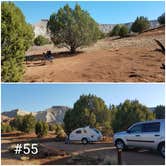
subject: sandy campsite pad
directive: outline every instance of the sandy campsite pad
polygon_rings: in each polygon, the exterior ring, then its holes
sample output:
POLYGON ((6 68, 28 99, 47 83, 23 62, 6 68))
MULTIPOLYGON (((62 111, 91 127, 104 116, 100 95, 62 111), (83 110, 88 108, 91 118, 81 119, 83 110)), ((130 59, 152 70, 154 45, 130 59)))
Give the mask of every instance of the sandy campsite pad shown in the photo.
MULTIPOLYGON (((30 134, 18 135, 19 134, 14 135, 13 133, 8 133, 7 135, 3 135, 2 138, 2 165, 6 164, 9 165, 16 164, 23 165, 36 164, 40 165, 41 164, 50 165, 54 165, 79 164, 83 164, 87 163, 87 161, 95 163, 97 161, 95 160, 99 160, 99 162, 103 162, 103 159, 110 160, 110 158, 113 163, 117 160, 117 153, 116 149, 113 144, 114 143, 108 142, 102 142, 84 145, 80 144, 81 143, 66 144, 62 141, 63 142, 59 142, 55 141, 55 135, 50 135, 50 134, 45 138, 40 139, 40 141, 38 140, 37 139, 34 133, 30 134), (12 154, 12 153, 8 151, 9 147, 14 144, 21 143, 21 144, 29 142, 33 140, 35 142, 40 142, 43 147, 44 145, 45 151, 50 150, 48 151, 57 152, 52 155, 39 158, 34 158, 27 160, 20 160, 20 156, 18 155, 12 154), (86 160, 81 161, 83 160, 82 159, 86 158, 86 160), (67 155, 62 155, 62 153, 66 154, 67 155), (59 155, 57 153, 58 151, 59 155)), ((141 165, 144 164, 153 165, 164 164, 164 160, 160 155, 158 152, 154 151, 139 149, 130 149, 122 153, 122 158, 123 164, 132 164, 132 165, 136 163, 141 165)), ((41 150, 43 149, 39 148, 39 152, 43 151, 41 150)))
POLYGON ((45 64, 40 60, 30 61, 26 66, 25 73, 23 81, 28 82, 164 82, 164 70, 160 68, 163 62, 164 64, 164 57, 162 53, 155 49, 159 49, 159 47, 154 40, 155 39, 160 40, 164 45, 164 27, 151 31, 146 32, 140 35, 133 37, 129 37, 121 39, 112 38, 108 38, 100 40, 94 45, 87 48, 82 49, 81 52, 73 56, 72 56, 65 52, 67 49, 61 49, 54 47, 50 45, 38 47, 32 47, 29 51, 28 49, 27 55, 33 55, 31 56, 41 57, 42 53, 47 50, 50 49, 55 57, 52 63, 48 62, 45 64))

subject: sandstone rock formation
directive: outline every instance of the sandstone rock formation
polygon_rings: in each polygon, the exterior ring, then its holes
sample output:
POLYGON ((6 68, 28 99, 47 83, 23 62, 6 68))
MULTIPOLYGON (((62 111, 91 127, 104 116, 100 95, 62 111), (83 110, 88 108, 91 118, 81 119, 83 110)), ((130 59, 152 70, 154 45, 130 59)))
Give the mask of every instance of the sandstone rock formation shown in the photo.
MULTIPOLYGON (((47 25, 48 19, 42 19, 42 20, 32 25, 34 29, 35 37, 39 35, 45 36, 45 37, 49 38, 49 34, 46 27, 47 27, 47 25)), ((116 24, 99 24, 99 29, 104 33, 109 33, 113 28, 116 24)), ((158 26, 159 26, 159 24, 157 20, 151 20, 150 23, 150 28, 154 28, 158 26)), ((128 22, 130 23, 121 23, 127 26, 129 28, 131 27, 132 23, 133 22, 128 22)))
POLYGON ((9 117, 9 118, 13 118, 17 116, 18 115, 22 116, 32 113, 33 116, 35 116, 36 120, 42 120, 48 123, 55 123, 59 124, 63 123, 63 121, 65 113, 69 108, 65 106, 54 106, 52 107, 47 109, 43 111, 33 112, 28 112, 17 109, 10 111, 6 112, 2 112, 2 116, 9 117))

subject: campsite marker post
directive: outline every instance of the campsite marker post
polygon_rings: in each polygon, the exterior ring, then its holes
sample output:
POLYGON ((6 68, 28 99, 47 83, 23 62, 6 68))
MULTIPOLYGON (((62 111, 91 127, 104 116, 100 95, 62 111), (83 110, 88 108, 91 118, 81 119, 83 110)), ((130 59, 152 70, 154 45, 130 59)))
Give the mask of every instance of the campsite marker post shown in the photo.
POLYGON ((118 159, 118 165, 122 165, 122 148, 121 147, 117 147, 117 151, 118 159))

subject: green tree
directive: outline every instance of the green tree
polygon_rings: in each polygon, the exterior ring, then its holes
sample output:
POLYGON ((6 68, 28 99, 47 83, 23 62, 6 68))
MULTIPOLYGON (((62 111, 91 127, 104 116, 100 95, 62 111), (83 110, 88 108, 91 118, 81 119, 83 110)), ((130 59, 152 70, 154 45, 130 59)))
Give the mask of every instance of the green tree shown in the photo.
POLYGON ((92 111, 89 116, 89 124, 90 126, 95 127, 96 120, 96 116, 92 111))
POLYGON ((33 37, 34 35, 33 30, 30 24, 25 23, 25 18, 20 9, 18 7, 17 8, 13 2, 2 2, 1 5, 1 52, 1 63, 2 67, 1 69, 2 81, 7 82, 16 82, 21 80, 23 75, 24 69, 23 63, 25 54, 25 51, 30 47, 33 42, 33 37))
POLYGON ((10 121, 10 125, 16 129, 20 131, 22 131, 23 121, 23 116, 17 115, 14 119, 10 121))
POLYGON ((155 108, 154 112, 156 119, 165 119, 165 106, 161 105, 159 105, 155 108))
POLYGON ((33 131, 34 131, 36 123, 36 119, 35 118, 32 114, 28 114, 28 115, 23 116, 22 124, 21 131, 28 133, 32 132, 33 131))
POLYGON ((131 29, 134 33, 135 32, 141 33, 146 30, 149 29, 150 25, 150 24, 147 18, 142 16, 138 17, 137 17, 133 24, 132 23, 131 29))
POLYGON ((41 35, 37 36, 34 40, 34 44, 38 46, 40 46, 44 45, 49 44, 49 40, 43 36, 41 35))
POLYGON ((82 10, 80 6, 77 3, 74 9, 70 9, 69 5, 65 5, 64 7, 59 9, 58 12, 51 15, 47 25, 47 27, 51 34, 51 38, 54 44, 59 44, 69 49, 71 53, 75 53, 77 48, 84 47, 82 46, 87 46, 97 41, 98 38, 101 37, 101 33, 99 29, 98 25, 95 21, 89 14, 87 11, 82 10))
POLYGON ((37 136, 38 138, 39 136, 39 138, 47 135, 48 133, 49 127, 47 123, 43 121, 38 121, 35 126, 35 132, 37 136))
POLYGON ((9 132, 13 131, 15 129, 9 125, 11 124, 4 123, 1 123, 1 131, 2 133, 9 132))
POLYGON ((147 120, 153 120, 155 118, 152 112, 149 111, 147 107, 143 105, 136 100, 132 101, 128 100, 125 100, 124 103, 119 104, 115 109, 110 112, 114 115, 112 115, 112 125, 114 132, 126 130, 128 127, 134 123, 147 120))
POLYGON ((124 37, 128 34, 129 30, 125 25, 122 25, 120 28, 119 35, 120 37, 124 37))
POLYGON ((49 131, 55 131, 57 127, 56 124, 49 124, 49 131))
POLYGON ((104 128, 107 123, 107 128, 109 123, 110 126, 111 120, 111 112, 110 112, 102 99, 96 96, 92 95, 83 95, 81 96, 80 96, 79 100, 76 101, 74 105, 74 108, 66 112, 64 119, 64 121, 65 129, 66 133, 70 133, 73 130, 80 127, 90 126, 93 127, 99 127, 104 128))
POLYGON ((163 25, 165 24, 165 13, 162 14, 162 15, 157 18, 159 19, 157 19, 160 24, 163 25))
POLYGON ((113 36, 119 36, 119 34, 121 26, 118 24, 115 26, 114 27, 111 32, 110 35, 113 36))
POLYGON ((56 137, 60 138, 64 138, 66 135, 62 126, 63 125, 57 124, 56 123, 56 127, 55 131, 56 137))

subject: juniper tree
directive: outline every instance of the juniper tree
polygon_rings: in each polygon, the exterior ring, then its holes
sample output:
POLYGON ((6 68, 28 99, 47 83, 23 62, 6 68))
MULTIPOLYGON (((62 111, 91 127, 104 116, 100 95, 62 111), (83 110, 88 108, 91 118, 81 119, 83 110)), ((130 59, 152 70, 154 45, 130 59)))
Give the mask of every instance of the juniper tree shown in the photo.
POLYGON ((95 21, 89 14, 87 11, 82 10, 80 6, 77 4, 74 9, 70 9, 69 5, 65 5, 64 7, 59 9, 57 13, 53 13, 50 17, 47 26, 47 28, 51 35, 51 38, 54 44, 56 44, 60 45, 69 49, 71 53, 75 53, 77 48, 90 45, 91 44, 97 41, 97 40, 100 36, 101 33, 99 29, 98 25, 95 21))
POLYGON ((151 113, 146 106, 142 104, 137 100, 132 100, 134 101, 128 100, 126 100, 122 103, 121 103, 115 107, 111 109, 112 121, 112 125, 114 132, 120 131, 127 130, 128 127, 134 123, 142 121, 151 120, 153 120, 155 117, 152 111, 151 113))
POLYGON ((2 49, 1 56, 1 61, 2 69, 1 73, 2 77, 2 81, 7 82, 14 82, 19 81, 23 78, 22 77, 24 71, 23 64, 25 53, 25 52, 30 46, 33 42, 33 35, 34 37, 32 26, 26 23, 25 18, 20 9, 18 7, 17 8, 13 2, 2 2, 1 5, 1 51, 2 49))
POLYGON ((165 24, 165 13, 162 14, 162 15, 157 18, 159 19, 157 19, 160 24, 163 25, 165 24))
POLYGON ((127 27, 124 25, 123 24, 120 28, 119 35, 121 37, 125 37, 128 33, 129 32, 128 27, 127 27))
POLYGON ((66 133, 69 133, 74 129, 81 127, 89 126, 94 127, 101 128, 104 130, 109 127, 111 128, 111 112, 110 112, 102 99, 96 96, 92 95, 81 95, 79 99, 75 102, 73 109, 69 110, 65 113, 64 121, 65 129, 66 133))
POLYGON ((138 17, 137 17, 133 24, 132 23, 131 30, 134 32, 142 33, 145 29, 146 31, 150 26, 150 24, 147 18, 142 16, 138 17))
POLYGON ((119 36, 119 34, 121 26, 118 24, 114 26, 110 34, 112 36, 119 36))
POLYGON ((35 132, 37 136, 38 137, 42 137, 47 135, 48 133, 49 127, 47 123, 43 121, 38 121, 35 126, 35 132))

